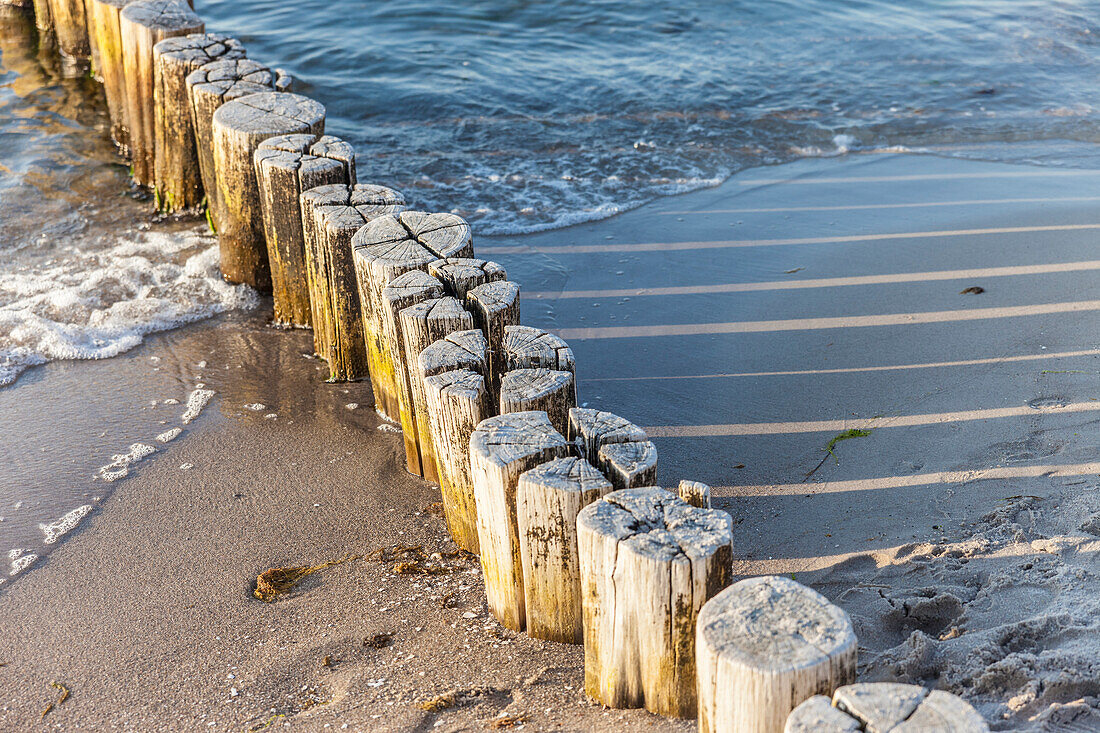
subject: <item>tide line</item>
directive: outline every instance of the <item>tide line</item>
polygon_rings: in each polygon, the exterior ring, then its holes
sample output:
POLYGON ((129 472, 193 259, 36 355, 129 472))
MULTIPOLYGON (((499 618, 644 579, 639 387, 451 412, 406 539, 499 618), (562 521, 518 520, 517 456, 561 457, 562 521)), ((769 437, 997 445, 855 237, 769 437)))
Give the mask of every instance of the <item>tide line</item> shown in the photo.
POLYGON ((894 326, 967 321, 1095 311, 1100 310, 1100 300, 1083 301, 1015 306, 875 315, 810 318, 778 320, 676 324, 637 326, 621 326, 570 328, 560 330, 558 335, 567 340, 590 340, 601 339, 755 333, 866 327, 894 326))

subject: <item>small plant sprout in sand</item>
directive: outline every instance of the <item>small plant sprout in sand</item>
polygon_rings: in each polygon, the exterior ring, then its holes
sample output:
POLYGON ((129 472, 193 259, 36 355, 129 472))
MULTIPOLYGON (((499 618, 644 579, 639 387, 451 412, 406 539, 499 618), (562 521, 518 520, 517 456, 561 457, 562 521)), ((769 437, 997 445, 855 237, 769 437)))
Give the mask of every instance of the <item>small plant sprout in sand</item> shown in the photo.
POLYGON ((839 459, 833 451, 837 444, 843 441, 855 438, 863 437, 867 437, 871 435, 871 430, 859 429, 850 429, 831 438, 823 449, 826 454, 819 463, 811 471, 806 474, 806 479, 811 476, 824 465, 831 455, 839 466, 839 459))

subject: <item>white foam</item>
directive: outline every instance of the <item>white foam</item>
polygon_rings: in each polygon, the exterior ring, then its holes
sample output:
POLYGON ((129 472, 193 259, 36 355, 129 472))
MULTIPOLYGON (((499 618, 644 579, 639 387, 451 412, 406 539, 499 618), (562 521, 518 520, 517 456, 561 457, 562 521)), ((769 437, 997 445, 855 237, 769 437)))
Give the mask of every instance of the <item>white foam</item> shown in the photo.
POLYGON ((250 287, 225 283, 218 272, 218 248, 211 237, 197 233, 131 232, 114 239, 75 242, 63 255, 25 266, 0 269, 0 386, 10 383, 27 367, 61 359, 99 359, 115 356, 140 344, 146 334, 171 328, 229 310, 254 308, 259 298, 250 287))
MULTIPOLYGON (((13 558, 10 567, 9 575, 14 576, 25 570, 32 565, 39 559, 39 555, 32 553, 27 554, 20 554, 13 558)), ((21 549, 19 552, 22 553, 21 549)))
POLYGON ((84 517, 88 515, 92 510, 92 505, 83 505, 71 511, 55 522, 48 524, 39 524, 39 528, 45 535, 45 544, 53 544, 62 536, 76 527, 84 517))
POLYGON ((200 384, 199 388, 192 391, 188 398, 186 408, 180 420, 184 424, 188 424, 197 418, 216 393, 212 390, 203 389, 200 384))
POLYGON ((127 453, 113 455, 111 463, 101 467, 98 472, 99 477, 105 481, 111 482, 127 476, 130 466, 151 454, 156 450, 153 446, 141 443, 136 443, 131 445, 127 453))
POLYGON ((163 443, 167 443, 173 440, 182 433, 182 428, 175 427, 156 436, 156 441, 163 443))

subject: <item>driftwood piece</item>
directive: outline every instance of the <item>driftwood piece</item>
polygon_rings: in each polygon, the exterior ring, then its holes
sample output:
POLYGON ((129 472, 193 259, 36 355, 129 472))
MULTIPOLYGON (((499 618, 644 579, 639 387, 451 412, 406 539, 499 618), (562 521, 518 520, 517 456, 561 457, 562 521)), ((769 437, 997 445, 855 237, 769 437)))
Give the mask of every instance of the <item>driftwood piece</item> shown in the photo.
POLYGON ((381 300, 382 337, 385 351, 392 356, 395 392, 398 404, 398 419, 401 426, 406 450, 406 467, 409 472, 419 476, 423 476, 417 439, 417 429, 412 392, 411 366, 406 359, 405 342, 402 329, 406 322, 402 317, 402 312, 425 301, 434 302, 444 294, 442 284, 423 270, 411 270, 395 278, 382 289, 381 300))
POLYGON ((590 697, 613 708, 642 707, 657 714, 672 717, 694 717, 696 713, 695 627, 700 608, 730 582, 732 570, 732 520, 726 512, 694 508, 663 489, 646 488, 615 491, 582 509, 577 518, 578 544, 581 574, 585 657, 585 691, 590 697))
POLYGON ((600 448, 607 444, 630 442, 643 442, 649 439, 642 429, 624 418, 609 412, 588 408, 576 408, 570 411, 570 423, 568 437, 575 444, 580 455, 594 465, 598 464, 600 448))
POLYGON ((201 34, 204 30, 204 22, 193 11, 185 0, 138 0, 121 9, 119 26, 122 44, 126 91, 127 116, 133 176, 135 183, 144 186, 153 186, 155 181, 154 45, 167 38, 192 34, 201 34))
POLYGON ((351 145, 333 136, 317 137, 311 134, 290 134, 269 138, 258 144, 254 157, 262 221, 272 282, 274 321, 276 325, 290 327, 309 327, 313 325, 303 219, 300 199, 302 192, 324 185, 342 184, 346 186, 354 182, 354 151, 351 145))
MULTIPOLYGON (((409 383, 410 412, 407 416, 404 400, 400 405, 403 430, 408 426, 413 432, 413 448, 418 459, 419 475, 430 481, 441 483, 438 459, 433 442, 425 389, 419 363, 420 354, 433 343, 455 332, 466 332, 473 328, 473 318, 458 299, 449 296, 424 300, 399 311, 400 329, 404 357, 400 368, 409 383)), ((412 453, 408 453, 409 467, 413 471, 412 453)), ((439 281, 424 273, 420 273, 435 282, 439 281)), ((409 437, 407 433, 405 446, 409 449, 409 437)))
POLYGON ((847 614, 816 592, 786 577, 764 576, 740 581, 716 596, 703 608, 698 621, 696 643, 699 686, 699 727, 705 733, 780 732, 789 713, 802 702, 816 694, 827 694, 855 679, 857 647, 855 634, 847 614))
POLYGON ((569 410, 576 406, 576 394, 574 378, 572 372, 540 368, 533 369, 515 369, 504 374, 501 380, 499 395, 499 410, 501 414, 539 410, 546 412, 554 428, 563 434, 567 433, 569 410))
POLYGON ((371 184, 337 185, 320 186, 303 192, 300 201, 316 353, 329 363, 331 381, 352 381, 371 376, 372 385, 382 372, 381 366, 374 362, 363 329, 365 318, 363 309, 369 305, 362 297, 354 266, 352 240, 357 231, 376 217, 401 212, 405 206, 403 195, 391 189, 371 184))
POLYGON ((834 692, 831 704, 828 697, 820 695, 810 698, 795 708, 788 718, 783 729, 785 733, 845 733, 849 731, 867 731, 871 733, 984 733, 989 730, 987 723, 975 709, 956 695, 940 690, 931 691, 919 686, 894 683, 859 683, 841 687, 834 692))
POLYGON ((395 215, 385 215, 374 219, 359 230, 353 238, 353 254, 363 309, 364 331, 372 367, 372 383, 376 407, 388 418, 395 421, 400 419, 394 363, 394 357, 386 347, 382 318, 381 290, 391 281, 403 273, 416 269, 427 271, 427 265, 436 259, 473 254, 469 224, 454 214, 405 211, 395 215))
POLYGON ((617 489, 635 488, 654 485, 657 480, 657 448, 651 441, 635 442, 607 443, 601 447, 597 456, 597 465, 617 489))
POLYGON ((509 629, 523 631, 526 620, 525 600, 516 503, 519 475, 541 463, 568 455, 568 443, 552 426, 544 412, 521 412, 492 417, 481 422, 470 437, 470 456, 477 515, 478 537, 488 605, 498 621, 509 629))
POLYGON ((244 58, 245 50, 238 40, 219 34, 192 34, 162 40, 153 47, 154 69, 154 188, 159 210, 166 214, 195 209, 201 205, 204 193, 200 171, 188 88, 186 80, 189 75, 206 64, 222 59, 230 60, 244 58))
POLYGON ((575 373, 575 362, 573 351, 565 341, 556 335, 535 327, 516 325, 511 325, 504 328, 503 346, 506 370, 538 368, 553 369, 575 373))
POLYGON ((519 285, 510 281, 500 280, 486 283, 470 290, 467 295, 467 305, 475 317, 476 322, 485 335, 489 346, 489 383, 494 402, 498 401, 500 381, 507 368, 504 353, 504 343, 505 327, 519 325, 520 315, 519 285))
POLYGON ((504 267, 494 262, 470 258, 448 258, 429 263, 428 272, 444 284, 448 294, 466 303, 469 291, 483 284, 508 279, 504 267))
POLYGON ((265 292, 271 290, 271 278, 253 158, 257 146, 266 138, 295 133, 308 133, 318 136, 324 132, 325 109, 319 102, 297 94, 274 92, 251 94, 223 104, 213 115, 214 164, 219 206, 223 209, 217 222, 222 276, 230 282, 244 283, 265 292))
POLYGON ((711 508, 711 490, 709 486, 700 482, 685 480, 681 480, 678 486, 677 494, 683 500, 693 506, 707 509, 711 508))
POLYGON ((532 637, 564 643, 579 644, 583 642, 583 624, 580 573, 577 539, 577 517, 582 508, 612 491, 611 483, 583 458, 565 457, 542 464, 520 475, 517 492, 517 515, 523 576, 527 633, 532 637))
POLYGON ((492 413, 483 374, 467 368, 461 368, 426 376, 424 382, 433 440, 437 453, 441 476, 440 485, 446 520, 451 537, 460 548, 472 553, 479 553, 476 500, 474 495, 470 456, 470 437, 476 427, 492 413))
POLYGON ((124 156, 130 156, 128 112, 126 98, 126 82, 120 26, 120 11, 134 0, 86 0, 87 19, 89 38, 94 40, 97 56, 96 67, 98 76, 102 81, 111 125, 110 132, 112 139, 124 156))
POLYGON ((58 49, 61 54, 71 59, 81 60, 88 59, 90 54, 90 49, 84 0, 49 0, 49 13, 58 49))
POLYGON ((264 64, 248 59, 225 59, 209 63, 188 75, 186 79, 202 184, 206 199, 208 218, 212 228, 216 230, 222 210, 218 197, 214 160, 213 131, 213 117, 218 108, 227 102, 252 94, 275 90, 276 73, 264 64))

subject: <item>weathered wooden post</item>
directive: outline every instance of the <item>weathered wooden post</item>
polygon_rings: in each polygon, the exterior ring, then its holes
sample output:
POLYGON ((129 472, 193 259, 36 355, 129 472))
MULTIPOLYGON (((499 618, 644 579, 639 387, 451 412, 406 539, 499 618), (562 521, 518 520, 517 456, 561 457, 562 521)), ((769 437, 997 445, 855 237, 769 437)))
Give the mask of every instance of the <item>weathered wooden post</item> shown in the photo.
POLYGON ((617 489, 634 488, 655 485, 657 478, 657 449, 651 441, 637 442, 609 443, 602 446, 597 456, 597 465, 617 489))
POLYGON ((403 429, 407 421, 414 430, 414 447, 419 459, 420 475, 430 481, 441 483, 441 475, 432 437, 426 396, 422 373, 419 367, 419 355, 431 344, 453 333, 470 331, 474 326, 472 315, 465 310, 458 299, 448 296, 417 303, 400 311, 400 332, 403 340, 404 358, 402 368, 408 378, 411 400, 411 419, 406 420, 405 405, 401 405, 403 429))
POLYGON ((217 229, 218 217, 223 213, 218 198, 214 160, 213 133, 213 117, 218 108, 227 102, 252 94, 273 91, 276 86, 276 73, 266 65, 249 59, 217 60, 201 67, 186 78, 202 184, 206 199, 208 219, 212 229, 217 229))
POLYGON ((566 342, 556 335, 535 327, 514 325, 504 327, 503 347, 506 370, 544 368, 575 373, 575 361, 573 351, 566 342))
POLYGON ((783 729, 784 733, 844 733, 850 731, 893 731, 911 733, 987 733, 990 729, 982 716, 969 704, 954 694, 940 690, 928 690, 920 686, 895 683, 860 683, 842 686, 833 693, 832 702, 827 696, 819 695, 812 696, 793 710, 783 729))
POLYGON ((50 0, 33 0, 34 11, 35 15, 35 24, 44 40, 53 36, 54 27, 52 17, 52 12, 50 6, 50 0))
POLYGON ((154 188, 159 210, 166 214, 195 209, 201 205, 204 193, 200 171, 188 89, 186 80, 189 75, 206 64, 222 59, 230 60, 244 58, 245 52, 238 40, 219 34, 193 34, 169 38, 159 42, 153 47, 154 71, 154 188))
POLYGON ((555 428, 563 434, 567 433, 569 410, 576 406, 576 392, 574 378, 572 372, 540 368, 534 369, 515 369, 504 373, 501 379, 499 394, 500 414, 538 410, 546 412, 555 428))
POLYGON ((500 280, 485 283, 470 290, 467 295, 467 306, 474 314, 476 321, 485 334, 489 345, 489 387, 495 403, 498 399, 500 380, 506 370, 506 360, 504 356, 504 344, 505 326, 520 324, 520 308, 519 285, 510 281, 500 280))
POLYGON ((397 276, 414 269, 426 270, 429 263, 441 258, 470 256, 473 252, 469 224, 454 214, 405 211, 397 215, 386 215, 374 219, 357 232, 353 239, 353 253, 364 318, 364 333, 372 367, 371 379, 376 408, 394 422, 400 419, 393 359, 386 346, 382 318, 382 289, 397 276))
POLYGON ((254 161, 259 193, 260 209, 272 279, 274 324, 286 327, 311 327, 312 314, 303 218, 300 200, 302 192, 324 185, 342 184, 347 186, 355 182, 354 151, 350 144, 333 136, 316 137, 310 133, 274 136, 261 142, 255 152, 254 161))
POLYGON ((848 614, 818 593, 786 577, 764 576, 740 581, 711 599, 699 614, 696 641, 699 701, 699 727, 705 733, 780 733, 791 710, 814 694, 829 694, 838 687, 855 681, 857 642, 848 614))
POLYGON ((65 56, 72 59, 83 60, 88 59, 90 51, 84 0, 49 0, 50 10, 50 16, 59 51, 65 56))
POLYGON ((469 258, 448 258, 429 263, 428 272, 444 284, 448 294, 453 296, 466 303, 469 291, 483 284, 507 279, 506 271, 502 266, 494 262, 469 258))
POLYGON ((470 438, 470 456, 477 515, 479 545, 488 605, 498 621, 509 629, 520 632, 525 628, 526 614, 519 531, 516 510, 516 494, 520 474, 543 462, 567 456, 569 451, 565 438, 554 429, 544 412, 520 412, 488 418, 479 424, 470 438))
POLYGON ((303 192, 300 201, 306 251, 306 259, 316 354, 329 363, 331 381, 354 381, 371 376, 372 384, 382 369, 371 361, 372 355, 365 340, 363 328, 367 303, 361 299, 353 257, 352 239, 361 228, 375 218, 401 212, 406 207, 403 195, 391 189, 371 184, 337 185, 320 186, 303 192))
POLYGON ((245 283, 263 291, 271 291, 271 279, 253 156, 259 143, 268 138, 292 133, 309 133, 319 136, 324 132, 325 109, 320 103, 306 97, 289 93, 266 92, 250 95, 225 103, 213 115, 214 163, 219 206, 223 209, 217 222, 222 276, 230 282, 245 283))
POLYGON ((126 99, 126 83, 120 26, 120 11, 134 0, 86 0, 89 38, 94 38, 98 58, 97 69, 102 81, 111 125, 111 137, 123 155, 128 157, 130 153, 128 110, 126 99))
POLYGON ((639 427, 625 419, 612 413, 589 408, 576 408, 570 411, 570 425, 568 436, 571 441, 576 444, 578 452, 592 464, 598 464, 600 448, 607 444, 629 442, 645 442, 648 438, 644 431, 639 427))
POLYGON ((130 147, 134 181, 140 185, 151 187, 154 183, 155 129, 153 47, 166 38, 204 32, 204 23, 192 10, 185 0, 135 0, 120 11, 120 30, 126 86, 127 121, 129 125, 130 147))
POLYGON ((663 489, 649 487, 612 492, 581 510, 577 522, 583 608, 586 694, 609 707, 643 707, 656 714, 673 717, 696 716, 695 626, 699 608, 730 582, 732 570, 732 520, 727 512, 694 508, 663 489))
POLYGON ((700 508, 711 509, 711 490, 709 486, 700 482, 685 480, 681 480, 678 486, 678 496, 687 503, 700 508))
POLYGON ((476 554, 479 550, 477 533, 476 512, 469 455, 469 437, 478 424, 492 414, 484 377, 487 367, 486 341, 480 330, 472 329, 453 333, 422 350, 418 360, 425 398, 424 422, 428 423, 433 449, 436 454, 445 515, 451 537, 463 549, 476 554))
POLYGON ((417 444, 417 428, 415 420, 410 370, 413 365, 407 363, 402 328, 406 321, 402 317, 403 311, 425 301, 435 301, 443 295, 443 284, 422 270, 412 270, 397 277, 382 289, 382 311, 383 337, 386 351, 393 356, 394 376, 400 423, 406 450, 406 467, 409 472, 423 477, 419 450, 417 444))
POLYGON ((565 457, 542 464, 520 475, 517 491, 517 516, 523 576, 527 633, 533 637, 562 643, 579 644, 583 642, 583 615, 577 535, 577 517, 582 508, 612 491, 611 483, 583 458, 565 457))

